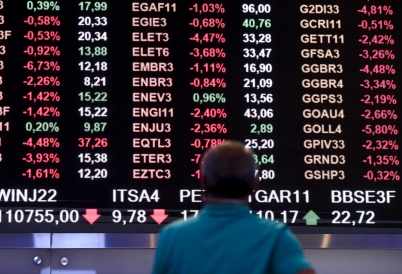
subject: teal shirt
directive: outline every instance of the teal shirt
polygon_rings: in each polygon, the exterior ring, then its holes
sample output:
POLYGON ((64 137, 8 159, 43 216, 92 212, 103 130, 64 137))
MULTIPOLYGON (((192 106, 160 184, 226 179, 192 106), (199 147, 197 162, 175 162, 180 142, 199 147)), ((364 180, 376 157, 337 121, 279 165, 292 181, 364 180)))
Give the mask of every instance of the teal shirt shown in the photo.
POLYGON ((247 274, 260 274, 264 273, 275 274, 293 274, 305 269, 312 269, 304 257, 303 252, 297 240, 284 224, 261 219, 257 215, 249 213, 250 208, 240 205, 205 205, 196 218, 192 218, 185 222, 181 221, 175 222, 167 226, 161 231, 154 263, 153 274, 205 274, 209 273, 218 274, 232 274, 236 273, 247 274))

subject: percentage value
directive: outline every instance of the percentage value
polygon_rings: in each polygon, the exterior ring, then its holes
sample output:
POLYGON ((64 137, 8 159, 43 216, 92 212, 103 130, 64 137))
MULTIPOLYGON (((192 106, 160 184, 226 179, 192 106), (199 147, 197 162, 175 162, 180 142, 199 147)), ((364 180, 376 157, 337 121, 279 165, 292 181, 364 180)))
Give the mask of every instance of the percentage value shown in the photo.
POLYGON ((56 122, 38 122, 34 123, 30 122, 28 122, 25 124, 25 128, 27 132, 33 132, 31 133, 42 132, 59 132, 60 129, 56 122))
POLYGON ((37 31, 36 33, 33 31, 28 31, 26 35, 22 36, 25 38, 31 41, 37 42, 38 41, 60 41, 61 39, 60 35, 59 35, 58 31, 37 31))
POLYGON ((47 148, 58 148, 60 147, 60 143, 58 140, 58 138, 39 138, 35 141, 33 138, 29 138, 27 141, 22 143, 22 144, 34 149, 37 147, 42 148, 42 147, 47 148))
POLYGON ((225 63, 206 63, 203 65, 199 65, 201 64, 197 63, 189 69, 191 70, 201 74, 206 73, 226 73, 226 68, 224 64, 225 63))
POLYGON ((374 65, 373 68, 370 68, 370 65, 367 65, 363 68, 359 70, 370 75, 377 74, 385 74, 392 75, 396 74, 396 70, 393 65, 374 65))
POLYGON ((394 25, 392 22, 392 20, 375 20, 367 21, 369 20, 364 20, 357 26, 365 30, 371 31, 372 30, 378 30, 376 29, 383 30, 392 30, 394 29, 394 25))
POLYGON ((60 117, 61 114, 58 108, 59 107, 40 107, 36 110, 33 110, 32 106, 31 108, 30 106, 27 110, 23 111, 23 114, 25 114, 34 118, 39 117, 60 117))
POLYGON ((374 90, 377 89, 383 89, 394 90, 398 87, 397 86, 394 82, 394 80, 371 80, 365 79, 362 85, 361 83, 360 86, 366 89, 374 90))
POLYGON ((195 118, 201 119, 208 118, 219 118, 223 119, 227 118, 227 113, 226 115, 225 109, 215 108, 208 108, 203 111, 201 109, 197 108, 195 108, 193 112, 189 114, 195 118))
POLYGON ((61 25, 61 21, 60 21, 58 16, 40 16, 36 17, 32 16, 30 16, 23 22, 25 23, 32 26, 55 26, 53 27, 59 26, 61 25))
POLYGON ((23 67, 26 69, 34 72, 39 71, 59 71, 62 69, 57 61, 40 61, 32 62, 34 61, 30 61, 23 67))
POLYGON ((367 35, 362 35, 362 38, 358 40, 362 44, 371 46, 372 45, 393 45, 395 44, 395 40, 393 39, 392 35, 374 35, 371 37, 370 37, 367 35))
POLYGON ((364 59, 374 60, 381 59, 379 60, 383 59, 394 60, 396 57, 392 50, 370 50, 372 51, 367 50, 363 50, 361 54, 359 54, 359 57, 361 57, 364 59))
POLYGON ((223 48, 206 48, 202 49, 202 50, 198 48, 194 48, 192 52, 190 52, 190 55, 197 58, 201 59, 206 58, 226 58, 226 54, 223 48))
POLYGON ((391 105, 395 105, 397 104, 397 100, 395 97, 395 95, 384 95, 386 94, 381 95, 377 95, 373 96, 366 94, 360 101, 364 103, 364 104, 375 105, 382 105, 386 104, 391 105))
POLYGON ((27 153, 23 159, 22 157, 22 160, 28 163, 34 164, 41 163, 50 163, 55 164, 60 163, 60 159, 57 153, 38 153, 34 154, 30 153, 27 153))
POLYGON ((59 179, 60 177, 60 173, 59 175, 58 169, 29 169, 24 173, 21 175, 24 177, 26 177, 33 180, 40 179, 59 179))
POLYGON ((41 56, 60 56, 61 53, 58 47, 56 46, 38 46, 36 47, 30 46, 23 52, 29 55, 34 57, 41 56))
POLYGON ((201 35, 197 33, 193 37, 189 38, 192 41, 194 41, 200 44, 205 43, 224 43, 226 42, 226 38, 224 37, 223 33, 207 33, 203 35, 201 35))
POLYGON ((198 134, 204 134, 213 133, 226 134, 228 131, 225 125, 226 124, 203 124, 203 125, 196 123, 198 124, 194 124, 194 128, 193 126, 190 130, 198 134))
POLYGON ((59 77, 47 76, 39 76, 35 77, 31 76, 29 76, 26 78, 28 79, 22 82, 28 86, 34 86, 32 87, 42 86, 50 86, 54 87, 57 86, 57 88, 61 84, 58 78, 59 77))
POLYGON ((61 98, 58 93, 59 92, 40 92, 37 94, 36 95, 32 92, 28 92, 26 96, 25 94, 23 97, 23 99, 28 99, 29 101, 33 101, 34 103, 38 101, 39 102, 60 102, 61 98))
POLYGON ((398 116, 395 110, 374 110, 376 111, 369 110, 365 110, 365 111, 361 116, 365 118, 365 119, 374 120, 384 119, 397 120, 398 116))
POLYGON ((221 13, 221 14, 225 13, 225 9, 223 5, 224 4, 215 3, 217 4, 210 3, 212 4, 197 4, 199 3, 195 4, 191 7, 188 9, 191 11, 193 11, 200 14, 207 13, 221 13))
POLYGON ((38 11, 50 11, 48 10, 55 11, 59 11, 60 9, 60 7, 58 1, 36 1, 36 3, 33 2, 35 1, 28 1, 27 4, 27 9, 31 11, 31 10, 35 12, 38 11))
POLYGON ((358 12, 362 13, 368 16, 373 15, 379 14, 380 15, 393 15, 394 12, 391 6, 389 5, 383 5, 385 6, 378 5, 380 6, 372 5, 370 6, 364 5, 358 12))
POLYGON ((379 155, 375 156, 369 155, 363 162, 373 166, 382 165, 391 165, 395 166, 400 164, 400 162, 397 156, 395 155, 379 155))
POLYGON ((372 140, 367 140, 363 146, 361 146, 367 150, 371 150, 373 151, 380 150, 399 150, 399 145, 398 145, 396 140, 377 140, 373 142, 372 140))
POLYGON ((196 103, 202 104, 205 103, 226 103, 226 99, 223 93, 205 93, 201 94, 197 93, 194 93, 193 96, 193 101, 196 103))
POLYGON ((365 133, 373 136, 378 135, 387 135, 385 134, 394 135, 398 135, 398 130, 396 127, 396 125, 376 125, 374 126, 370 125, 366 125, 366 127, 361 131, 365 133))
POLYGON ((400 180, 400 176, 398 173, 398 171, 377 171, 375 172, 370 170, 362 177, 374 182, 378 181, 398 181, 400 180))
POLYGON ((216 146, 224 143, 225 139, 195 139, 190 145, 195 148, 203 150, 211 147, 215 147, 216 146))
POLYGON ((226 26, 222 18, 206 18, 202 19, 194 18, 189 24, 189 25, 199 29, 208 28, 225 28, 226 26))
POLYGON ((189 84, 197 88, 203 89, 204 88, 226 88, 226 86, 227 86, 225 81, 224 78, 206 78, 202 79, 198 78, 196 78, 189 84))

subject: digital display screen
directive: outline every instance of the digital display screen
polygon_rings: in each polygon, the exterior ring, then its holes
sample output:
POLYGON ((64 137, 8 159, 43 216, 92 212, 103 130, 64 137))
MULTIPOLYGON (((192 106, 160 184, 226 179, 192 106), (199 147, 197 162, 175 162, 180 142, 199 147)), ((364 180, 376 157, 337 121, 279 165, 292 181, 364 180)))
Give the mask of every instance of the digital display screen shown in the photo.
POLYGON ((295 231, 332 233, 355 232, 395 232, 402 227, 402 218, 397 209, 402 204, 401 138, 400 83, 401 61, 401 2, 385 0, 316 0, 294 1, 233 0, 209 2, 203 1, 65 1, 20 1, 2 0, 0 8, 0 232, 123 232, 156 233, 165 224, 197 214, 202 205, 202 192, 199 185, 201 154, 207 149, 230 139, 238 140, 254 150, 259 171, 255 173, 262 186, 249 197, 253 214, 287 224, 295 231))

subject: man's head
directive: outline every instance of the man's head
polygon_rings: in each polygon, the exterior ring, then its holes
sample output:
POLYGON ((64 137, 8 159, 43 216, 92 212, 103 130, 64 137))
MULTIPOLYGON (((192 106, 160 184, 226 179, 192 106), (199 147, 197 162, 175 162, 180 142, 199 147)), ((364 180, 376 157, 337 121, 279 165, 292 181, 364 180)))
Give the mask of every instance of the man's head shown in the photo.
POLYGON ((203 157, 203 160, 201 166, 201 183, 207 195, 211 195, 222 198, 243 198, 250 194, 258 185, 255 175, 255 171, 257 167, 254 162, 253 153, 251 150, 245 148, 240 142, 232 141, 226 141, 225 143, 214 148, 207 150, 203 157))

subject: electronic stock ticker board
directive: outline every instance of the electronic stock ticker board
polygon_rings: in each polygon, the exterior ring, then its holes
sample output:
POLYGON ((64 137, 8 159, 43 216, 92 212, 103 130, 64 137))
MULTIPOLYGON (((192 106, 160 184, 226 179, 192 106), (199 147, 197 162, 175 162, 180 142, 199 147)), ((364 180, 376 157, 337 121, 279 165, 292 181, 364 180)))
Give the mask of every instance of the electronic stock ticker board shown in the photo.
POLYGON ((198 183, 200 158, 204 150, 230 139, 240 140, 254 150, 261 187, 250 196, 252 212, 260 217, 286 223, 296 231, 333 233, 398 232, 402 227, 402 215, 398 212, 402 201, 401 80, 401 2, 388 0, 223 1, 75 1, 1 0, 0 9, 0 232, 125 232, 156 233, 164 224, 196 214, 202 205, 202 193, 198 183))

